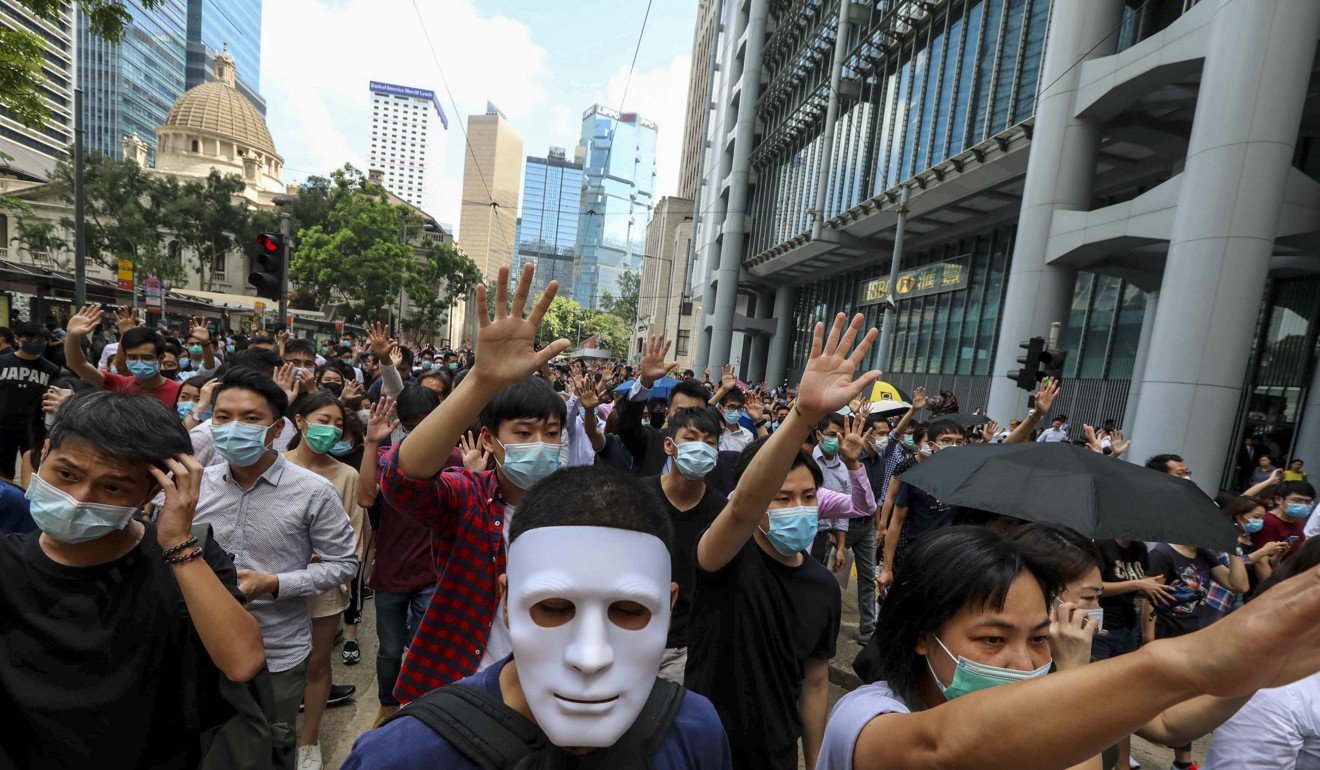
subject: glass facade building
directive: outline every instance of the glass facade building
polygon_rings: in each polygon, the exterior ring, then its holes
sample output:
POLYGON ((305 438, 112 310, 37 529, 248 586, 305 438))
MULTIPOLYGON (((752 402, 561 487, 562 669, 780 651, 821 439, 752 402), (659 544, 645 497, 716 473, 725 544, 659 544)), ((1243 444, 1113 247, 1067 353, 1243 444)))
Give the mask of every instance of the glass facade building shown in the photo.
POLYGON ((573 298, 585 307, 596 307, 604 293, 618 294, 618 279, 627 271, 639 271, 645 246, 645 235, 655 201, 657 125, 635 113, 624 113, 596 104, 584 113, 579 151, 583 153, 583 180, 576 255, 573 276, 573 298))
MULTIPOLYGON (((0 151, 11 157, 13 166, 37 177, 44 177, 52 171, 59 160, 65 158, 73 139, 74 76, 73 13, 71 5, 61 10, 53 22, 42 19, 16 0, 0 0, 0 27, 27 32, 38 36, 43 46, 42 81, 37 86, 50 112, 44 124, 34 127, 28 127, 15 120, 7 107, 0 103, 0 151)), ((8 248, 7 236, 0 244, 0 249, 8 248)))
POLYGON ((266 109, 265 99, 259 94, 260 86, 262 0, 187 0, 187 64, 186 87, 191 88, 214 79, 211 64, 215 55, 227 47, 237 66, 238 88, 264 116, 266 109))
POLYGON ((541 293, 551 280, 558 281, 563 296, 572 296, 573 269, 576 251, 583 176, 582 165, 568 160, 564 148, 550 148, 546 157, 526 157, 518 236, 516 270, 529 263, 535 265, 534 293, 541 293))
POLYGON ((170 109, 186 89, 188 10, 187 0, 165 0, 152 8, 135 6, 132 10, 133 21, 126 27, 122 43, 111 44, 90 32, 85 15, 79 15, 77 64, 79 84, 84 94, 84 127, 87 148, 114 157, 122 156, 122 139, 134 133, 149 146, 149 158, 154 158, 156 129, 164 123, 170 109))

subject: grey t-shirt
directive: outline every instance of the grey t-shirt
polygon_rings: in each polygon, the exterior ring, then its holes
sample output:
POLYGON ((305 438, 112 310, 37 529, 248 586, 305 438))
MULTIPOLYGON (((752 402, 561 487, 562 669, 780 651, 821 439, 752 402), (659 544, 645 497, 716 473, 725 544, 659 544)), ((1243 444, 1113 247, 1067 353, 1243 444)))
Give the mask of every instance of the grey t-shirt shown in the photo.
POLYGON ((891 713, 910 713, 911 709, 900 697, 891 690, 886 682, 878 682, 859 688, 840 699, 831 712, 825 731, 817 764, 817 770, 852 770, 855 744, 866 724, 879 715, 891 713))

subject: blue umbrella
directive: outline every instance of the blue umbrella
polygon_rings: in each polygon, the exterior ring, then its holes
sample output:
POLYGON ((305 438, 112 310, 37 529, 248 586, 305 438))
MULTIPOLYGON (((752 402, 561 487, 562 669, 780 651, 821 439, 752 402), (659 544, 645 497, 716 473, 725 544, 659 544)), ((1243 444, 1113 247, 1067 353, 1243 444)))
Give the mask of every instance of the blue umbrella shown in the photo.
MULTIPOLYGON (((669 376, 665 376, 655 381, 651 391, 651 398, 667 398, 671 389, 679 383, 679 380, 669 376)), ((635 380, 627 380, 614 388, 614 393, 627 393, 634 385, 635 380)))

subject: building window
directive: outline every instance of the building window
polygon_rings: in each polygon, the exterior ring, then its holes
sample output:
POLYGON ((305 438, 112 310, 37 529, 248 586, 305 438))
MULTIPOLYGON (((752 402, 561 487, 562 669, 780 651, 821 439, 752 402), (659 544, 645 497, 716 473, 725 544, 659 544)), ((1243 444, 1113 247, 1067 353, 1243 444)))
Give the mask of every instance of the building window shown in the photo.
POLYGON ((223 278, 226 272, 226 253, 221 252, 215 256, 213 266, 213 278, 223 278))
POLYGON ((677 334, 676 347, 676 355, 681 356, 688 355, 690 342, 690 331, 686 330, 679 330, 677 334))
POLYGON ((191 140, 191 151, 195 153, 200 152, 199 141, 197 140, 191 140))

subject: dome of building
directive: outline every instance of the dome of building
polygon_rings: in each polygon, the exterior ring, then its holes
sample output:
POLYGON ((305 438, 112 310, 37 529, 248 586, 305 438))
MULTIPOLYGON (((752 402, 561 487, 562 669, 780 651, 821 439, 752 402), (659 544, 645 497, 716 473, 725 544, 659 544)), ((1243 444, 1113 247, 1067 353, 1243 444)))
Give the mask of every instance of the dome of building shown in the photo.
POLYGON ((273 155, 277 152, 264 118, 252 103, 237 90, 235 83, 235 68, 233 60, 226 51, 216 58, 216 81, 201 84, 185 92, 175 104, 168 115, 163 128, 174 128, 192 132, 201 132, 232 140, 239 144, 273 155))

